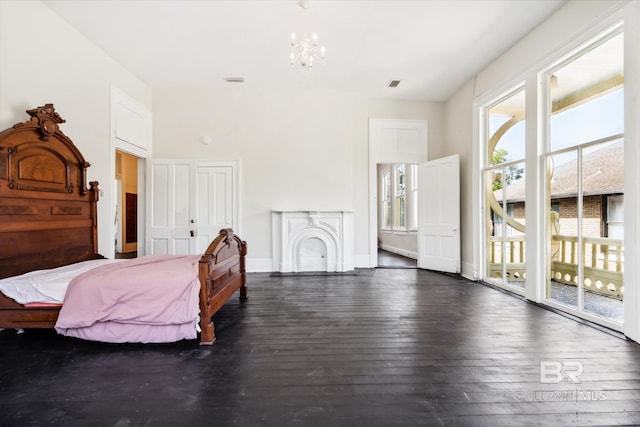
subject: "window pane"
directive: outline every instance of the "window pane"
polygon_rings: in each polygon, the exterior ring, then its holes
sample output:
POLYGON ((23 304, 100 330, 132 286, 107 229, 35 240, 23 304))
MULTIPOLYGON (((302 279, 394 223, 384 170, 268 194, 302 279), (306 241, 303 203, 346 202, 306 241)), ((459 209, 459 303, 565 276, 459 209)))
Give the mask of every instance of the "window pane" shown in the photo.
POLYGON ((607 199, 607 224, 617 223, 621 223, 624 219, 623 198, 622 194, 615 196, 609 196, 607 199))
POLYGON ((609 228, 609 233, 607 237, 608 218, 603 218, 603 213, 622 210, 622 195, 607 197, 602 194, 619 193, 623 191, 624 183, 623 178, 624 162, 622 140, 588 146, 582 151, 582 184, 583 198, 582 231, 583 261, 583 302, 585 312, 621 323, 623 322, 622 295, 624 263, 623 240, 624 236, 622 216, 618 216, 619 222, 609 228), (603 204, 610 200, 612 203, 607 207, 613 209, 604 209, 603 204))
POLYGON ((408 221, 411 228, 417 228, 418 224, 418 164, 413 164, 409 166, 410 170, 411 182, 411 189, 410 187, 411 195, 411 210, 410 217, 408 221))
POLYGON ((524 159, 525 155, 525 123, 524 119, 525 107, 525 91, 521 90, 489 109, 489 124, 488 165, 495 165, 511 161, 524 159))
POLYGON ((551 119, 550 124, 550 151, 554 151, 624 132, 623 55, 623 34, 619 34, 550 74, 551 119), (588 75, 589 81, 585 80, 588 75))
POLYGON ((383 228, 390 228, 391 226, 391 204, 389 200, 385 200, 383 203, 383 228))
POLYGON ((393 216, 394 214, 394 226, 401 228, 406 228, 406 206, 405 195, 406 181, 405 164, 398 164, 394 165, 395 177, 395 200, 393 216))
POLYGON ((523 89, 511 94, 488 109, 488 121, 487 166, 504 165, 502 168, 485 170, 485 181, 486 193, 485 197, 487 223, 486 227, 487 243, 487 274, 492 281, 500 285, 524 289, 525 283, 525 194, 524 167, 525 149, 525 91, 523 89))
POLYGON ((404 163, 399 165, 395 165, 396 183, 396 191, 395 193, 396 197, 405 194, 406 177, 405 172, 405 167, 404 163))
POLYGON ((412 204, 411 223, 411 227, 416 228, 418 227, 418 191, 417 189, 412 192, 412 204))
POLYGON ((382 177, 382 228, 391 228, 391 176, 390 172, 385 172, 382 177))
POLYGON ((504 238, 506 278, 506 285, 513 286, 524 289, 525 285, 525 190, 526 186, 525 179, 525 164, 522 162, 502 169, 504 177, 505 192, 504 193, 505 200, 503 204, 505 208, 505 234, 504 238))
POLYGON ((574 308, 578 308, 578 291, 576 286, 578 281, 578 262, 580 248, 577 235, 578 225, 578 185, 577 150, 567 153, 548 157, 547 204, 547 209, 549 221, 549 251, 550 273, 547 282, 546 297, 556 302, 574 308), (558 206, 558 213, 550 208, 555 202, 558 206))
POLYGON ((383 179, 383 200, 389 201, 391 198, 391 188, 390 173, 388 172, 384 174, 383 179))
POLYGON ((405 219, 406 217, 405 198, 404 196, 396 198, 395 209, 395 224, 397 227, 404 228, 406 225, 405 219))
POLYGON ((503 247, 503 241, 502 237, 504 234, 502 218, 498 213, 501 209, 503 198, 503 190, 501 186, 502 180, 502 169, 498 170, 490 170, 485 172, 485 186, 487 190, 486 219, 487 242, 486 247, 487 277, 490 281, 498 283, 503 283, 504 274, 503 247))

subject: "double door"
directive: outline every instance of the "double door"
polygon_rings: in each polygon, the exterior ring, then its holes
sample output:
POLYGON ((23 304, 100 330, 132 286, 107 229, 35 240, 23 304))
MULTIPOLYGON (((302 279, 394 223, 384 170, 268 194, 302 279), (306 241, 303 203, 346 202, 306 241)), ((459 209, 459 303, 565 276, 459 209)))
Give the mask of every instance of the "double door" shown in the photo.
POLYGON ((147 192, 148 196, 146 217, 147 229, 146 254, 201 254, 222 228, 232 228, 238 233, 238 162, 225 162, 194 160, 149 159, 147 169, 147 192))

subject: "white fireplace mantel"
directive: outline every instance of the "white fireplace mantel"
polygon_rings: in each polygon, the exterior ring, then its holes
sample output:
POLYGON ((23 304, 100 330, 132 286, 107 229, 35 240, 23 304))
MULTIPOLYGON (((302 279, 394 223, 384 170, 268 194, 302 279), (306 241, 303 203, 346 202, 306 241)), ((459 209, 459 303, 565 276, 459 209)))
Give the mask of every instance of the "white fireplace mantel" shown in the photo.
POLYGON ((273 210, 272 216, 273 266, 273 271, 286 272, 320 271, 333 272, 345 272, 354 270, 354 250, 353 211, 345 210, 273 210))

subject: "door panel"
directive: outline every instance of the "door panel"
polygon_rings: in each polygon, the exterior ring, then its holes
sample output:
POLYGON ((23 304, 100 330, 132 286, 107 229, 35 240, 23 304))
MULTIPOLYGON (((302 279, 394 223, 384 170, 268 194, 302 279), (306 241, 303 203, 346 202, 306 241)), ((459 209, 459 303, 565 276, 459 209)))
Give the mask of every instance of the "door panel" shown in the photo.
POLYGON ((192 199, 190 180, 192 165, 190 161, 167 160, 149 160, 149 166, 147 170, 150 175, 148 181, 152 187, 148 192, 151 196, 148 204, 149 210, 147 254, 185 254, 192 253, 190 230, 191 207, 192 199))
POLYGON ((418 197, 420 206, 419 212, 418 239, 418 267, 422 268, 455 273, 460 273, 459 194, 459 157, 455 155, 420 164, 419 171, 419 193, 418 197))
POLYGON ((234 210, 234 199, 233 167, 229 166, 199 165, 197 171, 197 204, 198 208, 197 223, 198 246, 199 250, 204 251, 213 238, 218 234, 220 229, 225 228, 234 228, 233 212, 234 210))

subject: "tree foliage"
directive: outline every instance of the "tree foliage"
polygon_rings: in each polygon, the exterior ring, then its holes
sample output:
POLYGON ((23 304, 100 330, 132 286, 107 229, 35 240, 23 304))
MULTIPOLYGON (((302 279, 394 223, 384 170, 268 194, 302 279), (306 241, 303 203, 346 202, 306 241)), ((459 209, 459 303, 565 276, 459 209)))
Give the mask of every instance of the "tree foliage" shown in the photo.
MULTIPOLYGON (((505 182, 508 186, 512 181, 518 180, 522 178, 524 173, 524 169, 513 166, 508 166, 506 172, 505 178, 505 182)), ((508 151, 504 149, 500 149, 498 150, 494 150, 492 157, 491 164, 496 165, 507 162, 508 160, 508 151)), ((501 174, 496 174, 496 178, 492 181, 492 191, 498 190, 502 188, 502 180, 501 174)))

